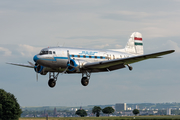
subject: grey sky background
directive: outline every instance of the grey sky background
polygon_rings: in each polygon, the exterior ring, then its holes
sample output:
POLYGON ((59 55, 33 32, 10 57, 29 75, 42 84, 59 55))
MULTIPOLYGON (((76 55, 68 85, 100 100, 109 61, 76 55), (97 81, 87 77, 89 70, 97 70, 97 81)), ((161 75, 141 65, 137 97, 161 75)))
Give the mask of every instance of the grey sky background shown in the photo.
POLYGON ((10 0, 6 1, 0 0, 0 53, 1 57, 0 62, 0 74, 1 78, 0 83, 0 88, 12 93, 16 96, 21 106, 51 106, 55 105, 62 106, 74 106, 102 104, 112 104, 124 102, 129 103, 134 103, 151 102, 155 103, 162 102, 180 102, 180 96, 177 95, 180 88, 180 62, 179 64, 180 55, 180 0, 135 0, 131 1, 123 0, 68 0, 15 0, 17 1, 10 0), (83 87, 80 82, 81 74, 73 75, 59 75, 57 84, 54 89, 49 88, 47 84, 49 79, 48 75, 44 76, 39 75, 39 81, 36 83, 36 74, 33 69, 26 68, 8 65, 4 62, 26 63, 32 60, 33 56, 38 53, 43 48, 50 46, 58 46, 75 47, 96 48, 105 49, 124 48, 131 34, 136 31, 141 32, 143 36, 144 48, 145 53, 152 53, 175 48, 176 52, 159 59, 154 59, 132 64, 134 70, 130 72, 127 68, 107 73, 100 73, 91 75, 90 83, 87 87, 83 87))

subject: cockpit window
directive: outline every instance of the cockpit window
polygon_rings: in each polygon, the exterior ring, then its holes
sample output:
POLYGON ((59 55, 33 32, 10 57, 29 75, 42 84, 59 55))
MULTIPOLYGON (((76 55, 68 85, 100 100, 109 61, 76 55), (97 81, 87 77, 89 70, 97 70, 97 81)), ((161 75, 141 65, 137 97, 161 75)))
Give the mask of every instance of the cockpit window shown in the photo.
POLYGON ((55 54, 55 51, 53 51, 53 54, 55 54))
POLYGON ((52 51, 42 51, 41 50, 40 55, 51 54, 52 54, 52 51))
POLYGON ((45 54, 48 54, 48 51, 45 51, 45 54))

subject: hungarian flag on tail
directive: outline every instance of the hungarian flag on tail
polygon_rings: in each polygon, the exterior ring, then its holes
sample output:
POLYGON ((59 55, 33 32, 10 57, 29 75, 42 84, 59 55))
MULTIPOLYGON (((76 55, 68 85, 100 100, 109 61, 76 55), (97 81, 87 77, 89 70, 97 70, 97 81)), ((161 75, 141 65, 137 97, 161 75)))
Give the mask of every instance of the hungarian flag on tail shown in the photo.
POLYGON ((134 41, 135 45, 143 45, 142 38, 136 37, 134 37, 134 41))

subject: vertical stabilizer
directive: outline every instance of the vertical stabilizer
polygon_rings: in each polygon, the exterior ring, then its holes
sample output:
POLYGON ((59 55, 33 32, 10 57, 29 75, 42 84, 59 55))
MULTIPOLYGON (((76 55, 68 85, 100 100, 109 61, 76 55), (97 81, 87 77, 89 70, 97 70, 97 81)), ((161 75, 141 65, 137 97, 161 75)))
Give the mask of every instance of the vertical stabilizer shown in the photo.
POLYGON ((131 35, 127 44, 125 48, 125 51, 129 53, 134 54, 140 55, 144 54, 143 49, 143 47, 142 34, 138 32, 133 32, 135 33, 131 33, 133 34, 131 35))

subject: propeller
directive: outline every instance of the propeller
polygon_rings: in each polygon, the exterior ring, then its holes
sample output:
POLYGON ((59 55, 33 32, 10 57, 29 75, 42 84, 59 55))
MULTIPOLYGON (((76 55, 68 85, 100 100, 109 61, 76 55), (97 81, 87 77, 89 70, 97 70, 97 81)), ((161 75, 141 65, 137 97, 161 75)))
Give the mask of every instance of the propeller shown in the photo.
POLYGON ((31 62, 28 61, 28 62, 31 66, 35 67, 35 65, 31 62))
POLYGON ((76 67, 72 65, 71 64, 69 52, 69 50, 67 50, 68 61, 67 66, 67 68, 61 73, 63 74, 67 71, 68 67, 72 67, 76 69, 76 67))
POLYGON ((38 70, 39 64, 35 63, 37 64, 33 64, 33 63, 28 61, 28 62, 31 66, 35 68, 36 74, 36 81, 38 81, 38 70))

